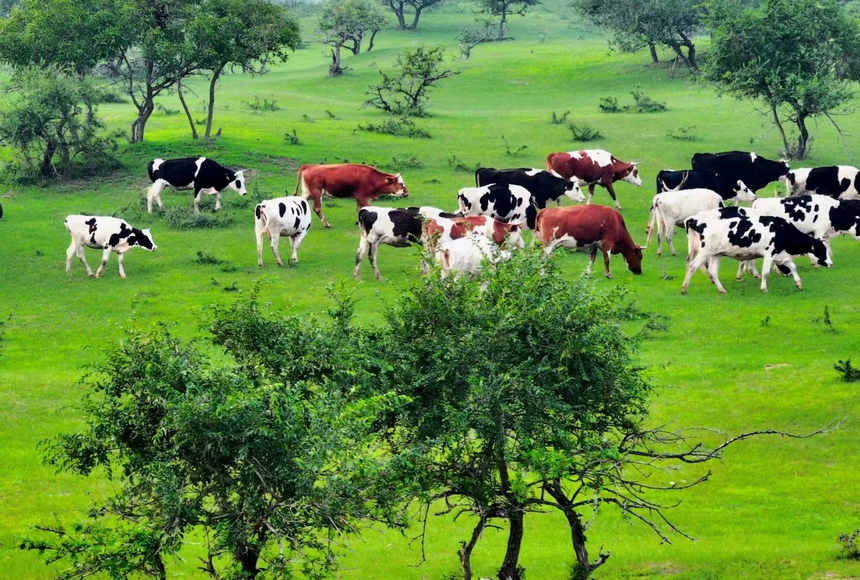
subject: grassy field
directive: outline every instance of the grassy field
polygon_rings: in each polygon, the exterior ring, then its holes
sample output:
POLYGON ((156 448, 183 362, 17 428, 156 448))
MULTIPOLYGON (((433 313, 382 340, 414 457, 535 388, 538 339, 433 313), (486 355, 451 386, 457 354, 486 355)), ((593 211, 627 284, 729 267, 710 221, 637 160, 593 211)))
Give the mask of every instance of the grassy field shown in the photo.
MULTIPOLYGON (((635 240, 643 244, 655 174, 662 168, 687 168, 693 152, 739 149, 778 159, 778 136, 750 104, 719 97, 668 64, 650 65, 646 54, 620 55, 563 8, 560 16, 546 7, 510 23, 514 40, 477 47, 470 60, 453 63, 463 72, 444 82, 431 98, 431 118, 418 121, 432 139, 381 136, 356 129, 381 118, 363 105, 366 89, 406 46, 444 43, 456 54, 455 33, 472 19, 470 4, 424 15, 418 32, 382 31, 372 52, 346 58, 347 74, 329 80, 324 46, 311 44, 263 77, 228 76, 219 90, 215 123, 223 135, 210 144, 194 142, 175 96, 166 97, 148 125, 145 144, 120 146, 125 169, 106 179, 33 189, 0 182, 4 216, 0 222, 0 320, 5 321, 0 364, 0 579, 49 579, 53 572, 36 555, 16 550, 18 540, 35 523, 74 520, 109 489, 109 482, 57 474, 41 464, 38 441, 79 425, 75 404, 86 388, 77 381, 130 324, 172 323, 176 335, 188 338, 197 333, 210 305, 229 303, 263 277, 262 299, 278 312, 322 314, 329 304, 325 286, 342 283, 355 294, 360 321, 372 324, 419 272, 416 251, 383 247, 378 261, 386 282, 375 282, 366 263, 359 283, 351 278, 358 238, 352 202, 327 202, 326 214, 334 228, 325 231, 317 219, 299 252, 300 265, 279 269, 267 248, 262 271, 256 267, 252 211, 255 200, 293 193, 299 163, 365 162, 403 173, 410 199, 379 204, 454 206, 457 189, 475 183, 472 173, 456 166, 543 167, 548 152, 576 149, 566 125, 550 124, 553 113, 597 128, 605 137, 588 145, 640 163, 644 186, 617 185, 624 216, 635 240), (225 228, 173 229, 163 216, 145 214, 146 163, 153 158, 201 154, 249 171, 249 196, 223 195, 225 228), (76 260, 70 278, 63 272, 68 236, 61 222, 68 213, 119 214, 137 227, 151 227, 159 252, 131 251, 124 262, 128 280, 119 279, 114 256, 101 280, 90 280, 76 260), (669 108, 662 114, 602 114, 597 107, 600 97, 616 96, 623 105, 637 87, 669 108), (278 111, 256 113, 247 105, 257 98, 276 102, 278 111), (668 137, 683 128, 696 137, 692 142, 668 137), (216 257, 222 264, 202 264, 198 252, 216 257), (294 131, 301 144, 291 146, 284 136, 294 131)), ((591 552, 602 546, 613 554, 597 578, 758 579, 842 579, 860 577, 860 564, 839 558, 838 535, 860 527, 860 500, 855 463, 860 432, 857 386, 841 382, 833 363, 860 355, 859 243, 844 237, 834 241, 835 268, 814 271, 805 259, 797 260, 805 289, 798 293, 789 279, 773 275, 768 295, 760 293, 757 281, 733 282, 734 262, 724 261, 722 278, 730 293, 722 297, 701 273, 694 276, 687 298, 679 295, 685 260, 647 253, 642 277, 633 277, 618 257, 613 260, 614 281, 593 276, 597 289, 623 284, 644 308, 667 316, 668 331, 651 335, 640 355, 657 389, 652 408, 653 423, 713 429, 708 441, 747 430, 769 428, 805 433, 844 419, 835 432, 807 440, 759 438, 731 448, 723 463, 712 464, 712 481, 664 499, 681 504, 668 514, 694 541, 670 533, 671 544, 662 544, 650 530, 607 509, 596 517, 588 535, 591 552)), ((428 528, 427 562, 415 568, 421 555, 409 536, 374 529, 348 541, 341 574, 342 578, 438 578, 457 569, 456 544, 472 527, 438 517, 428 528)), ((573 558, 565 526, 553 515, 528 515, 522 561, 530 580, 563 579, 573 558)), ((828 123, 816 128, 812 160, 801 165, 857 164, 852 135, 860 134, 860 116, 840 117, 846 144, 828 123)), ((481 577, 494 575, 506 535, 490 530, 479 544, 473 561, 481 577)), ((111 130, 128 128, 133 118, 131 104, 111 104, 99 109, 111 130)), ((560 258, 565 275, 575 278, 585 269, 586 255, 571 252, 560 258)), ((167 208, 191 210, 191 193, 167 191, 161 195, 167 208)), ((191 551, 183 562, 170 562, 171 577, 199 577, 191 551)), ((666 481, 689 482, 706 471, 693 469, 666 474, 666 481)), ((594 201, 610 206, 609 195, 599 189, 594 201)), ((197 116, 203 118, 202 99, 191 98, 197 116)), ((202 97, 205 80, 188 84, 202 97)), ((308 39, 314 24, 307 19, 302 26, 308 39)), ((87 251, 91 265, 98 261, 97 252, 87 251)))

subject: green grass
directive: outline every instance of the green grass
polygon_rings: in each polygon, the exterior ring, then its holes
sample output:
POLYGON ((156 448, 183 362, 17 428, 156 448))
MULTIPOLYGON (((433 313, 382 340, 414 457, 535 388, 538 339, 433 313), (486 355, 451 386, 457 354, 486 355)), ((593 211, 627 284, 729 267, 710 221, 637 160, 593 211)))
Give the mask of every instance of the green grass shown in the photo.
MULTIPOLYGON (((120 144, 126 169, 109 178, 43 189, 0 184, 4 216, 0 223, 0 318, 7 320, 0 364, 0 579, 51 578, 51 570, 34 554, 17 551, 16 542, 31 526, 53 516, 73 520, 111 489, 105 480, 57 474, 41 464, 38 441, 79 425, 75 404, 86 388, 77 381, 121 336, 124 325, 169 322, 181 338, 196 335, 210 305, 229 303, 263 277, 262 300, 283 313, 322 314, 329 305, 326 285, 343 284, 355 293, 360 321, 371 324, 419 274, 416 251, 382 247, 378 262, 386 281, 377 283, 365 262, 360 283, 352 280, 357 237, 353 202, 326 202, 325 211, 334 228, 325 231, 317 219, 299 251, 299 266, 278 268, 266 247, 263 270, 257 269, 251 201, 227 191, 222 200, 229 225, 212 229, 171 229, 161 215, 148 216, 141 201, 148 182, 144 166, 152 158, 202 154, 250 171, 249 196, 268 198, 294 192, 297 164, 349 160, 382 166, 414 156, 424 167, 402 171, 411 196, 406 200, 381 200, 380 205, 432 205, 453 209, 458 188, 474 184, 474 175, 451 168, 453 155, 466 165, 543 167, 547 153, 577 148, 565 124, 550 124, 552 114, 571 110, 569 121, 591 125, 605 136, 588 146, 607 149, 622 159, 640 161, 644 186, 617 185, 630 233, 642 243, 656 174, 662 168, 685 168, 693 152, 742 149, 777 159, 778 136, 751 105, 720 97, 665 64, 650 66, 647 55, 607 54, 606 43, 568 13, 559 20, 547 8, 510 22, 514 41, 477 46, 460 75, 447 80, 431 97, 430 118, 417 121, 433 138, 412 139, 355 131, 359 124, 380 123, 382 118, 362 105, 367 88, 403 47, 424 43, 455 46, 454 35, 473 18, 467 3, 424 15, 418 32, 382 31, 372 52, 344 59, 350 70, 340 79, 325 78, 328 62, 321 46, 312 44, 263 77, 226 76, 218 93, 215 125, 224 131, 215 143, 192 142, 184 116, 154 113, 143 145, 120 144), (64 275, 67 213, 121 214, 137 227, 151 227, 159 249, 154 255, 137 249, 125 258, 128 280, 120 280, 113 256, 101 280, 88 280, 79 261, 64 275), (636 87, 669 107, 664 114, 600 114, 599 98, 612 95, 626 102, 636 87), (256 98, 277 101, 278 111, 254 113, 246 104, 256 98), (695 125, 696 141, 669 139, 667 133, 695 125), (216 257, 221 264, 202 263, 198 251, 216 257), (290 145, 283 136, 295 129, 300 145, 290 145)), ((844 237, 834 242, 835 269, 814 271, 805 259, 797 260, 805 289, 798 293, 789 279, 772 275, 768 294, 760 294, 757 281, 733 282, 734 262, 725 260, 721 276, 730 293, 722 297, 700 272, 694 276, 687 298, 680 295, 684 257, 658 259, 650 248, 641 278, 632 276, 617 257, 612 260, 614 280, 593 276, 598 289, 623 284, 643 307, 668 317, 668 331, 651 334, 640 355, 658 389, 652 405, 653 423, 714 428, 707 438, 770 427, 804 434, 838 419, 846 419, 836 432, 808 440, 761 438, 731 448, 724 462, 711 465, 711 482, 664 498, 681 504, 667 513, 695 542, 673 534, 665 545, 641 524, 626 521, 614 510, 601 511, 587 535, 593 556, 601 546, 613 554, 596 578, 756 579, 860 577, 860 564, 838 559, 838 535, 858 528, 860 507, 855 461, 859 437, 857 386, 842 382, 832 365, 860 352, 860 304, 856 290, 860 245, 844 237), (827 306, 836 334, 821 322, 827 306)), ((427 562, 416 568, 421 552, 405 535, 373 529, 347 541, 342 578, 438 578, 457 569, 456 544, 471 529, 468 522, 435 517, 428 526, 427 562)), ((522 560, 530 580, 564 578, 572 557, 564 525, 555 514, 528 515, 522 560)), ((810 165, 857 164, 832 127, 818 126, 810 165)), ((478 576, 493 576, 506 535, 490 529, 475 550, 474 563, 478 576)), ((133 118, 131 105, 111 104, 99 108, 111 130, 127 129, 133 118)), ((579 276, 587 256, 573 252, 560 258, 565 276, 579 276)), ((167 208, 191 209, 191 193, 167 191, 161 196, 167 208)), ((171 577, 198 577, 193 558, 171 563, 171 577)), ((665 481, 690 481, 707 470, 693 467, 665 475, 665 481)), ((860 131, 857 115, 839 119, 848 135, 860 131)), ((199 95, 205 94, 205 80, 187 84, 199 95)), ((190 98, 196 116, 203 118, 202 101, 190 98)), ((594 201, 609 205, 607 193, 598 189, 594 201)), ((179 108, 172 95, 162 101, 168 109, 179 108)), ((308 37, 314 23, 307 19, 302 27, 308 37)), ((91 265, 98 261, 97 252, 87 250, 91 265)))

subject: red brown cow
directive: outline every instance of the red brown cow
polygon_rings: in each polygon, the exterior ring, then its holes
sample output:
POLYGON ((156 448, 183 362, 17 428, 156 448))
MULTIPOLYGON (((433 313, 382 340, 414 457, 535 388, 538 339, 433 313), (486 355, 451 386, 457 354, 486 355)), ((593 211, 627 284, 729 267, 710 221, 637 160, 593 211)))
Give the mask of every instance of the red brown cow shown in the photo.
POLYGON ((408 197, 408 192, 400 174, 390 174, 382 172, 371 166, 359 164, 337 164, 317 165, 307 164, 301 166, 298 172, 295 196, 302 189, 301 197, 305 199, 313 199, 313 209, 327 229, 331 226, 322 213, 322 195, 328 195, 335 198, 345 198, 352 197, 356 199, 358 209, 369 205, 371 201, 384 194, 402 197, 408 197))
POLYGON ((587 184, 589 188, 587 204, 591 203, 595 185, 600 185, 607 189, 615 204, 616 208, 620 210, 621 206, 617 200, 613 184, 615 181, 622 180, 637 186, 641 185, 641 180, 638 173, 637 163, 633 162, 629 163, 623 162, 617 159, 605 150, 582 150, 568 152, 550 153, 547 158, 547 169, 565 179, 578 182, 580 186, 587 184))
POLYGON ((622 254, 628 267, 632 273, 638 275, 642 273, 641 264, 643 256, 643 248, 635 244, 627 230, 623 217, 614 209, 598 205, 585 205, 543 209, 539 212, 536 221, 536 229, 543 245, 545 254, 550 254, 558 246, 574 248, 589 248, 589 263, 586 273, 590 275, 598 248, 603 252, 606 278, 612 278, 610 271, 610 254, 622 254))

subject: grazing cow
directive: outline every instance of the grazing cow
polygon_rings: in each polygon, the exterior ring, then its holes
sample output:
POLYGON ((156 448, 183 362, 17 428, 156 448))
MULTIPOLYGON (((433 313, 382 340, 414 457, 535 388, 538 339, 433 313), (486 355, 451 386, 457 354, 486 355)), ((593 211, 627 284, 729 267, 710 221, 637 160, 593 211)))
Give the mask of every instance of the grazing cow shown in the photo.
MULTIPOLYGON (((374 274, 378 281, 383 279, 377 267, 377 255, 380 244, 385 244, 395 247, 406 247, 420 242, 422 235, 422 224, 437 218, 455 217, 455 214, 443 212, 439 209, 427 206, 404 208, 390 208, 374 206, 367 206, 359 210, 358 221, 361 236, 356 256, 355 278, 359 280, 361 264, 365 256, 369 255, 374 274)), ((422 257, 422 272, 426 269, 422 257)))
POLYGON ((482 262, 486 259, 491 263, 496 263, 501 260, 510 259, 510 252, 498 248, 486 236, 476 233, 471 233, 466 237, 450 240, 439 245, 435 254, 436 261, 441 267, 440 277, 444 278, 452 274, 459 277, 464 274, 477 275, 481 270, 482 262))
POLYGON ((803 289, 792 256, 809 254, 818 265, 830 267, 832 263, 823 242, 803 233, 792 224, 782 218, 760 214, 756 211, 737 207, 732 207, 703 212, 688 219, 686 223, 689 250, 686 274, 681 290, 685 295, 692 275, 700 267, 706 265, 705 271, 720 293, 727 293, 718 278, 720 258, 726 255, 742 261, 763 257, 761 291, 767 292, 766 280, 772 264, 776 264, 780 271, 793 277, 797 288, 803 289))
POLYGON ((297 195, 300 187, 302 191, 301 196, 305 199, 313 199, 313 209, 326 228, 332 227, 322 213, 322 196, 326 195, 336 198, 355 198, 358 210, 369 205, 371 201, 384 194, 401 197, 408 197, 408 191, 400 174, 391 174, 382 172, 371 166, 359 164, 328 164, 324 165, 302 165, 298 171, 295 195, 297 195))
POLYGON ((566 196, 575 202, 584 202, 585 198, 578 183, 572 182, 544 170, 527 168, 507 169, 479 168, 475 172, 476 186, 488 185, 496 183, 517 185, 525 188, 531 193, 534 203, 538 209, 543 209, 549 202, 560 201, 561 196, 566 196))
POLYGON ((92 277, 93 272, 85 260, 84 251, 84 246, 103 250, 101 265, 95 273, 95 278, 100 278, 111 253, 116 252, 120 276, 126 278, 123 266, 123 254, 133 247, 141 247, 150 251, 156 251, 157 247, 154 242, 149 229, 142 230, 132 227, 124 220, 115 217, 101 216, 69 215, 65 218, 65 226, 71 237, 71 243, 66 253, 66 273, 70 276, 72 259, 76 255, 85 267, 88 275, 92 277))
POLYGON ((774 161, 761 157, 751 152, 732 151, 719 153, 695 153, 691 160, 693 170, 711 170, 734 182, 740 180, 750 189, 755 192, 761 189, 771 182, 779 180, 789 172, 789 165, 785 160, 774 161))
POLYGON ((457 196, 460 213, 464 216, 487 216, 506 223, 522 223, 524 220, 529 228, 534 228, 534 221, 537 211, 530 193, 527 189, 521 186, 508 184, 492 184, 479 187, 469 187, 460 189, 457 196))
POLYGON ((544 247, 544 252, 549 255, 558 245, 573 248, 589 247, 589 263, 586 273, 590 276, 598 248, 603 252, 606 278, 612 278, 610 270, 610 254, 622 254, 629 269, 633 274, 640 275, 644 248, 635 244, 627 230, 623 217, 615 209, 597 205, 586 205, 557 208, 547 208, 540 211, 536 220, 536 229, 544 247))
POLYGON ((860 170, 852 166, 828 166, 813 168, 800 168, 789 171, 785 176, 786 188, 790 197, 809 193, 824 195, 837 199, 860 199, 860 170))
POLYGON ((148 163, 148 174, 153 183, 147 193, 147 210, 151 214, 154 199, 163 210, 160 194, 168 185, 177 189, 192 189, 194 193, 194 211, 199 214, 199 204, 202 193, 216 196, 215 212, 221 208, 220 195, 223 190, 229 187, 242 196, 246 194, 244 170, 233 171, 206 157, 190 157, 170 160, 156 159, 148 163))
POLYGON ((653 199, 651 209, 649 223, 646 229, 647 236, 646 247, 650 244, 651 236, 656 226, 657 236, 657 256, 662 255, 662 247, 661 236, 668 242, 672 257, 677 254, 673 244, 674 230, 676 226, 683 227, 685 220, 700 212, 723 207, 723 200, 720 195, 710 189, 690 189, 679 191, 668 191, 656 194, 653 199))
POLYGON ((638 173, 637 163, 633 162, 629 163, 620 161, 605 150, 582 150, 568 152, 550 153, 547 158, 547 169, 565 179, 576 181, 581 185, 588 185, 589 191, 587 203, 590 205, 596 184, 607 189, 618 210, 622 209, 617 199, 613 184, 615 181, 622 180, 637 186, 641 185, 641 180, 638 173))
POLYGON ((258 266, 263 267, 263 236, 270 237, 272 251, 279 266, 283 266, 278 248, 280 236, 289 237, 292 249, 291 264, 298 263, 297 251, 302 241, 307 234, 311 224, 310 208, 308 202, 301 197, 293 196, 287 196, 263 201, 255 206, 255 231, 257 246, 258 266))
POLYGON ((731 180, 717 173, 707 170, 685 170, 681 171, 667 170, 661 170, 658 174, 656 180, 656 192, 698 189, 708 189, 717 193, 725 201, 736 199, 740 201, 751 201, 755 199, 755 194, 740 180, 731 180))

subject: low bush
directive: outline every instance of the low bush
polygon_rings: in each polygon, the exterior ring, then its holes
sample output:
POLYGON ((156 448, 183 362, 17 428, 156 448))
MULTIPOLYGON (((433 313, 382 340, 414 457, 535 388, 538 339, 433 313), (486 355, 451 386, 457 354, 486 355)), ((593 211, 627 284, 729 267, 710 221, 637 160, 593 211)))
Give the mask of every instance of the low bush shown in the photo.
POLYGON ((596 140, 601 138, 602 136, 600 132, 587 124, 576 124, 572 123, 568 125, 574 142, 587 142, 596 140))
POLYGON ((399 136, 415 138, 431 138, 430 133, 425 130, 418 127, 411 119, 405 118, 388 118, 385 122, 378 124, 369 123, 365 125, 359 124, 358 130, 369 132, 399 136))

